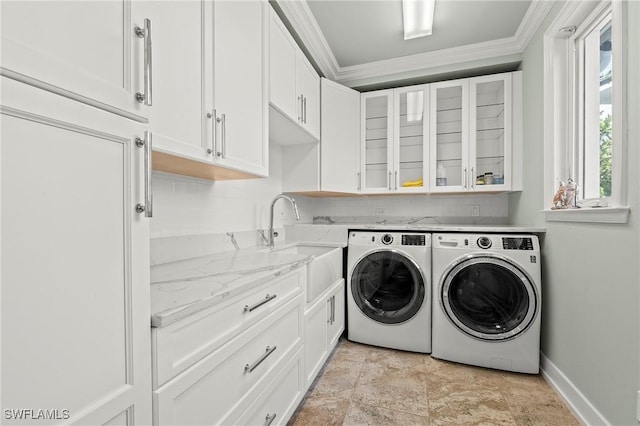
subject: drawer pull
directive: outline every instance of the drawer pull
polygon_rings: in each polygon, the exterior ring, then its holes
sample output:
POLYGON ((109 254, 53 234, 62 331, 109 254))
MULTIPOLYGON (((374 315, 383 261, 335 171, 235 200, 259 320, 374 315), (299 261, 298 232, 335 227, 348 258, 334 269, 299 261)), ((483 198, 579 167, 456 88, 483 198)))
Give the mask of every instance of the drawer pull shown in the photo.
POLYGON ((252 372, 268 357, 277 349, 277 345, 272 347, 268 346, 267 345, 265 353, 257 360, 252 364, 246 364, 245 367, 245 373, 249 372, 250 373, 252 372))
POLYGON ((261 306, 277 297, 277 295, 271 295, 267 294, 265 298, 259 302, 253 305, 254 306, 245 305, 243 312, 245 313, 247 312, 251 312, 261 306))
POLYGON ((272 424, 275 419, 277 414, 275 413, 271 414, 267 414, 265 420, 264 426, 268 426, 272 424))

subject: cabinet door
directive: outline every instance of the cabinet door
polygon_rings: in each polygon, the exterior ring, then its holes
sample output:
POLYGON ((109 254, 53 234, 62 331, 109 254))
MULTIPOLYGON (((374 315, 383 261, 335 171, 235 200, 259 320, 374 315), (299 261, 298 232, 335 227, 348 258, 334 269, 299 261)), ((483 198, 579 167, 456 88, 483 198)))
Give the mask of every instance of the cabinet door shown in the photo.
POLYGON ((428 172, 429 98, 429 87, 425 85, 394 89, 394 189, 398 192, 426 192, 428 188, 428 172))
POLYGON ((503 191, 510 188, 511 154, 511 125, 512 121, 511 116, 512 107, 511 100, 511 74, 502 74, 494 76, 479 77, 470 79, 470 155, 469 166, 474 172, 472 176, 483 176, 476 180, 472 180, 471 187, 478 191, 503 191))
POLYGON ((326 79, 321 78, 321 100, 322 118, 320 150, 321 159, 320 164, 321 190, 337 192, 357 192, 360 188, 359 155, 360 131, 360 93, 356 91, 326 79))
POLYGON ((392 192, 393 186, 393 90, 384 90, 361 94, 361 166, 362 192, 377 193, 392 192))
POLYGON ((144 58, 144 41, 136 36, 134 29, 137 25, 143 28, 145 16, 136 8, 139 3, 125 0, 81 2, 68 1, 2 1, 0 8, 2 35, 1 74, 7 76, 140 121, 144 120, 150 108, 136 101, 136 92, 142 92, 144 84, 141 76, 144 58))
POLYGON ((327 352, 331 352, 338 342, 338 341, 344 330, 345 324, 345 284, 344 279, 341 279, 339 283, 331 294, 332 306, 330 321, 328 321, 327 346, 327 352))
POLYGON ((300 121, 302 127, 310 133, 316 139, 320 139, 320 78, 305 56, 298 49, 296 61, 296 79, 297 95, 302 98, 302 111, 300 121))
POLYGON ((215 150, 215 162, 226 167, 264 176, 268 175, 268 136, 266 125, 268 113, 263 69, 266 64, 263 46, 265 23, 262 15, 266 13, 265 2, 258 0, 249 1, 218 1, 214 3, 215 13, 215 70, 214 74, 215 86, 214 96, 215 100, 217 136, 218 143, 215 150))
POLYGON ((454 81, 431 84, 430 90, 431 94, 431 109, 430 156, 430 187, 432 192, 460 192, 469 190, 471 179, 475 177, 468 164, 469 132, 468 120, 469 110, 468 80, 458 80, 454 81))
POLYGON ((144 135, 138 124, 21 83, 2 78, 1 138, 2 296, 2 407, 8 409, 32 408, 57 409, 59 417, 76 424, 149 424, 151 420, 150 329, 148 219, 135 212, 136 203, 142 202, 143 150, 136 147, 135 137, 144 135))
POLYGON ((296 57, 298 48, 284 25, 274 11, 270 9, 269 40, 269 70, 270 92, 270 104, 295 121, 299 122, 301 114, 301 102, 297 98, 299 95, 296 90, 296 57))
POLYGON ((182 2, 156 0, 158 1, 142 1, 139 7, 153 21, 154 76, 153 105, 150 116, 150 127, 154 133, 154 149, 179 156, 202 161, 210 161, 212 156, 206 152, 211 144, 211 134, 203 129, 204 119, 204 91, 203 52, 206 47, 212 47, 207 20, 211 19, 211 4, 203 0, 182 2))
POLYGON ((313 305, 306 310, 304 315, 305 327, 304 359, 306 383, 308 388, 312 383, 324 364, 327 354, 327 344, 328 320, 330 312, 328 308, 328 299, 324 298, 319 298, 313 305))

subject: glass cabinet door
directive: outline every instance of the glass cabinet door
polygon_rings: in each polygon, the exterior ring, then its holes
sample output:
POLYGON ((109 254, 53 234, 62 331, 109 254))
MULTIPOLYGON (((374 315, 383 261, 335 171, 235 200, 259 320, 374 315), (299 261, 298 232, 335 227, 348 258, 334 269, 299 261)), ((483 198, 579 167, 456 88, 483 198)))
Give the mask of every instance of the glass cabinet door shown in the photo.
POLYGON ((468 165, 468 116, 469 112, 468 93, 468 80, 458 80, 450 82, 435 83, 431 85, 431 131, 430 144, 431 148, 430 187, 432 192, 455 192, 468 190, 470 180, 470 171, 468 165))
POLYGON ((429 117, 428 113, 429 97, 429 87, 424 85, 400 89, 395 89, 394 94, 395 127, 394 132, 394 189, 400 192, 425 192, 428 185, 427 167, 428 151, 426 143, 428 132, 429 117))
POLYGON ((392 113, 393 115, 392 89, 362 94, 362 134, 361 187, 363 192, 388 192, 392 190, 393 138, 392 113))
POLYGON ((511 97, 511 85, 510 75, 500 75, 474 78, 470 80, 470 96, 471 100, 470 117, 470 159, 469 164, 472 175, 471 187, 477 191, 487 191, 504 190, 508 182, 510 171, 511 145, 510 140, 511 106, 509 101, 511 97))

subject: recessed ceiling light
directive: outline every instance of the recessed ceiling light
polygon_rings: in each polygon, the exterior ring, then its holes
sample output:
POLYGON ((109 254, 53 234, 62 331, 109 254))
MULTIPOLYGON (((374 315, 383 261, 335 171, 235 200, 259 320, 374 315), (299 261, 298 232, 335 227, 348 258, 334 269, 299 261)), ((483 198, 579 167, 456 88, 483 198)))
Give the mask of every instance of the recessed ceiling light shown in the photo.
POLYGON ((421 37, 428 36, 432 34, 435 0, 403 0, 403 13, 404 35, 405 40, 421 37))

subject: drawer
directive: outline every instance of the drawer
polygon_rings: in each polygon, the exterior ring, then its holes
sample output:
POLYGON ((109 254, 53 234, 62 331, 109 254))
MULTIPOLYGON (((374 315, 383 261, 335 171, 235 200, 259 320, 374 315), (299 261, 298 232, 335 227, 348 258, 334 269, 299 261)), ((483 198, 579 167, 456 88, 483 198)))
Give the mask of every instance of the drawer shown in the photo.
POLYGON ((264 391, 247 410, 235 423, 241 425, 285 425, 293 414, 304 395, 304 374, 302 364, 302 356, 303 352, 301 349, 286 365, 264 391))
POLYGON ((220 304, 165 327, 152 329, 153 360, 154 366, 154 390, 165 383, 241 332, 276 310, 293 297, 301 293, 305 278, 305 268, 301 268, 220 304))
POLYGON ((228 423, 227 417, 237 411, 246 395, 259 393, 288 359, 302 347, 302 324, 303 296, 300 294, 263 320, 206 357, 154 392, 154 423, 161 425, 191 425, 228 423))

